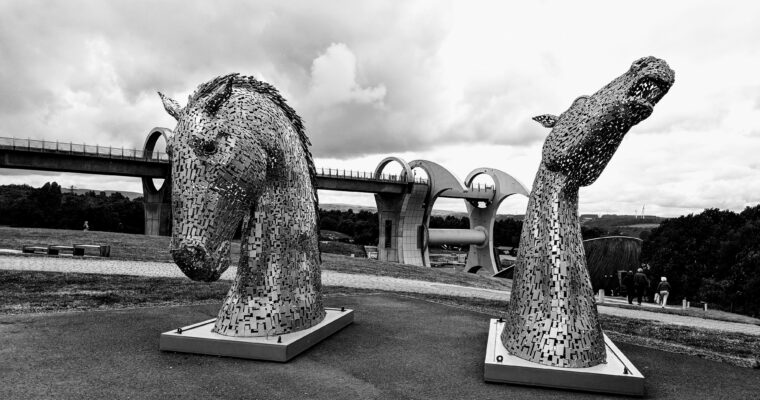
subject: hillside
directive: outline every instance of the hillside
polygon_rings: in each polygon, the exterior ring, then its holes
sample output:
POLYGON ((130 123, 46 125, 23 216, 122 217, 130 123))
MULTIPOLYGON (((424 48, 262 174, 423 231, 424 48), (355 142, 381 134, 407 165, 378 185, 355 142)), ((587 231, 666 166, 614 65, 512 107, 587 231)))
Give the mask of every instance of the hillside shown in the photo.
POLYGON ((72 189, 68 188, 62 188, 62 192, 67 193, 71 193, 81 195, 85 194, 89 192, 95 192, 97 195, 101 192, 105 192, 106 196, 110 196, 112 194, 117 192, 131 200, 133 200, 139 197, 143 197, 142 193, 127 191, 103 190, 76 188, 72 189))
POLYGON ((600 216, 589 214, 585 214, 580 217, 582 227, 589 229, 597 229, 603 231, 612 236, 618 235, 622 236, 641 237, 642 233, 645 235, 657 227, 668 218, 653 216, 613 215, 607 214, 600 216))

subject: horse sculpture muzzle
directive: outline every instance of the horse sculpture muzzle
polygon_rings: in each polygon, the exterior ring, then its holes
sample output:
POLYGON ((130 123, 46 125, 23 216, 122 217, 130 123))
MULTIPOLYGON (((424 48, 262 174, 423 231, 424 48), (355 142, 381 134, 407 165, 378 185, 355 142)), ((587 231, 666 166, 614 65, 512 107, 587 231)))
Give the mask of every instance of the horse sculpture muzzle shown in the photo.
POLYGON ((223 256, 229 252, 229 243, 227 240, 216 253, 223 255, 220 257, 215 257, 202 245, 182 245, 176 246, 172 245, 170 252, 175 262, 183 273, 189 278, 195 281, 213 282, 219 279, 224 271, 229 267, 230 263, 229 257, 223 256))

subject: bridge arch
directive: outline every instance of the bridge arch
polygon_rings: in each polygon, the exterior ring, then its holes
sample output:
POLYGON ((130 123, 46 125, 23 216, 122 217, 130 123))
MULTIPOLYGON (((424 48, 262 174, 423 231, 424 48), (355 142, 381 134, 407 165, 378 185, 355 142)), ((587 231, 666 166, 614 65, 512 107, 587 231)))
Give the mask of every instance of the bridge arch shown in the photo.
POLYGON ((374 172, 374 179, 381 179, 382 172, 385 167, 392 162, 398 163, 402 168, 402 174, 401 179, 407 181, 413 180, 413 174, 412 170, 409 165, 406 161, 398 157, 391 156, 382 160, 377 166, 374 172))
POLYGON ((472 185, 475 178, 480 175, 487 175, 494 181, 494 189, 491 199, 485 203, 485 207, 479 207, 471 201, 466 201, 470 222, 471 229, 481 229, 488 233, 488 241, 480 247, 471 246, 468 254, 467 263, 465 267, 465 271, 477 271, 478 267, 490 268, 494 274, 498 273, 498 258, 494 250, 493 229, 498 209, 503 200, 514 194, 521 194, 528 197, 530 192, 525 186, 512 176, 495 168, 477 168, 469 173, 465 179, 464 184, 468 189, 472 189, 472 185))
MULTIPOLYGON (((172 215, 171 204, 171 193, 172 189, 171 180, 171 171, 170 169, 161 187, 157 189, 153 181, 153 177, 141 177, 143 189, 143 202, 145 218, 145 235, 160 235, 165 236, 171 234, 171 219, 172 215)), ((145 159, 152 159, 157 141, 163 137, 167 144, 167 150, 170 149, 170 140, 172 132, 169 128, 156 127, 149 131, 143 149, 145 159)))
MULTIPOLYGON (((429 247, 431 243, 429 224, 435 202, 441 195, 445 194, 457 197, 464 195, 468 190, 462 185, 462 181, 446 168, 437 163, 427 160, 418 160, 410 161, 409 165, 412 170, 419 168, 425 172, 428 178, 428 190, 423 203, 422 232, 419 238, 421 254, 424 266, 431 266, 430 260, 429 247)), ((453 231, 444 235, 441 229, 437 234, 442 234, 442 239, 445 239, 445 243, 454 243, 453 231)), ((436 237, 436 230, 433 230, 433 236, 436 237)))
POLYGON ((430 187, 431 199, 431 203, 439 196, 445 192, 450 191, 457 193, 461 193, 466 192, 466 188, 462 185, 461 180, 448 170, 442 166, 434 162, 426 160, 413 160, 408 164, 411 170, 418 168, 424 170, 428 177, 428 183, 430 187))
POLYGON ((477 176, 484 175, 490 176, 494 183, 494 193, 491 201, 498 208, 502 201, 513 194, 521 194, 528 197, 530 193, 528 189, 519 181, 510 175, 500 170, 492 168, 481 167, 475 169, 469 173, 465 179, 464 184, 468 190, 472 190, 472 185, 474 180, 477 176))
MULTIPOLYGON (((158 140, 162 138, 164 139, 167 147, 167 154, 170 154, 170 140, 172 132, 169 128, 155 127, 147 135, 143 148, 145 158, 153 158, 153 153, 158 140)), ((169 180, 165 179, 160 189, 157 189, 153 181, 153 178, 143 176, 142 181, 144 187, 144 191, 149 192, 152 194, 156 194, 161 190, 167 189, 171 190, 169 186, 167 186, 169 180)))

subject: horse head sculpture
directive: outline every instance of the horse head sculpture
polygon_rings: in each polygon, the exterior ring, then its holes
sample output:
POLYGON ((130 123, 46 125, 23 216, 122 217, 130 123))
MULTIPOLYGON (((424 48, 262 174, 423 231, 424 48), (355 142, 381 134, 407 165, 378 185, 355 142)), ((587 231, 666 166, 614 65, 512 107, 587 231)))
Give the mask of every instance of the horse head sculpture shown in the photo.
POLYGON ((322 303, 317 227, 315 170, 301 119, 272 86, 249 77, 231 74, 203 83, 189 99, 185 107, 160 93, 165 109, 178 123, 168 149, 172 159, 172 184, 173 229, 170 250, 174 260, 186 276, 197 281, 216 281, 230 265, 230 243, 236 230, 242 223, 241 254, 236 277, 215 324, 214 332, 234 336, 259 336, 284 333, 304 329, 321 321, 325 314, 322 303))
POLYGON ((652 57, 646 57, 635 61, 627 72, 615 79, 591 96, 579 96, 567 111, 558 116, 548 114, 534 117, 537 122, 552 130, 544 143, 542 163, 551 171, 560 172, 573 182, 580 186, 587 186, 593 183, 604 169, 627 132, 632 127, 650 116, 654 107, 668 91, 674 82, 674 74, 665 61, 652 57))
POLYGON ((533 118, 546 127, 553 128, 543 147, 542 160, 533 185, 522 229, 507 320, 501 338, 506 349, 515 356, 541 364, 560 367, 589 367, 605 362, 606 350, 587 268, 578 218, 578 189, 594 182, 605 168, 625 135, 633 126, 650 116, 654 107, 674 83, 674 73, 663 60, 647 56, 634 62, 630 69, 591 96, 581 96, 560 116, 544 115, 533 118))

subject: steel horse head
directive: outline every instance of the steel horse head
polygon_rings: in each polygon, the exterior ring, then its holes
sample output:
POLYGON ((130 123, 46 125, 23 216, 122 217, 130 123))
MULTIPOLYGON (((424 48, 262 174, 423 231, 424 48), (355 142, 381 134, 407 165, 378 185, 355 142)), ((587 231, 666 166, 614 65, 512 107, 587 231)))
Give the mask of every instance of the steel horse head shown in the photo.
POLYGON ((236 277, 214 328, 219 333, 235 336, 258 336, 299 330, 319 322, 324 316, 322 301, 317 236, 316 191, 314 183, 315 170, 301 120, 272 86, 251 77, 229 74, 202 84, 188 100, 184 109, 175 101, 159 93, 165 108, 178 122, 168 148, 172 159, 172 183, 173 229, 170 250, 176 264, 191 280, 216 281, 230 265, 230 243, 241 222, 241 255, 236 277))

